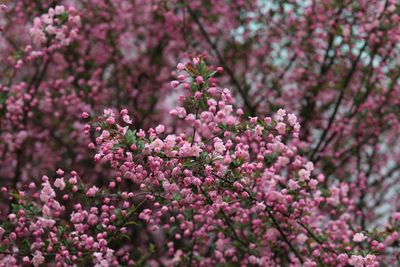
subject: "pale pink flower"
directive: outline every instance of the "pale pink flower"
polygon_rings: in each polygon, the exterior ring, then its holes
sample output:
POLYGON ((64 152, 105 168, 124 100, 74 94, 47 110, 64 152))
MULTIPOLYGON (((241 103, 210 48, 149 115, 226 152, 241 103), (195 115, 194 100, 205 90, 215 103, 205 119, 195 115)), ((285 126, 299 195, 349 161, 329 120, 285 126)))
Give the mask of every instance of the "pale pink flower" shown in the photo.
POLYGON ((299 172, 300 179, 301 181, 305 181, 310 179, 310 175, 311 175, 310 171, 305 169, 301 169, 299 172))
POLYGON ((297 182, 291 179, 290 179, 288 183, 288 185, 291 190, 295 190, 299 188, 299 186, 297 182))
POLYGON ((287 124, 280 122, 275 126, 277 127, 275 127, 279 134, 284 135, 286 130, 286 125, 287 124))
POLYGON ((41 201, 45 202, 45 203, 52 199, 56 196, 55 192, 48 181, 42 184, 43 187, 40 193, 40 197, 41 201))
POLYGON ((65 8, 66 7, 59 5, 55 7, 55 15, 59 15, 65 12, 65 8))
POLYGON ((362 233, 356 233, 353 237, 353 241, 356 242, 360 242, 364 241, 367 237, 362 233))
POLYGON ((171 81, 171 87, 173 88, 177 88, 179 85, 179 81, 173 80, 175 81, 171 81))
POLYGON ((58 188, 62 191, 65 188, 66 184, 64 180, 64 178, 57 178, 54 183, 54 186, 58 188))
POLYGON ((307 241, 308 237, 303 233, 302 233, 298 235, 296 239, 300 244, 303 244, 307 241))
POLYGON ((32 259, 32 264, 36 267, 41 266, 39 265, 43 264, 45 259, 40 251, 36 251, 32 259))
POLYGON ((90 187, 86 193, 87 196, 92 197, 97 193, 99 189, 95 186, 92 186, 91 189, 90 187))
POLYGON ((132 121, 129 116, 130 115, 125 114, 127 115, 123 115, 123 121, 128 124, 131 124, 132 122, 132 121))
POLYGON ((177 68, 179 71, 183 71, 186 67, 185 64, 181 63, 178 63, 177 68))
POLYGON ((363 267, 364 265, 364 258, 360 255, 352 255, 348 262, 351 265, 357 267, 363 267))
POLYGON ((376 260, 376 256, 372 254, 367 254, 369 255, 365 256, 364 261, 367 266, 369 266, 374 264, 376 260))
POLYGON ((297 118, 295 114, 289 114, 288 117, 288 121, 291 126, 294 126, 296 124, 297 120, 297 118))
POLYGON ((165 128, 163 125, 158 125, 155 129, 157 134, 160 134, 164 132, 165 128))

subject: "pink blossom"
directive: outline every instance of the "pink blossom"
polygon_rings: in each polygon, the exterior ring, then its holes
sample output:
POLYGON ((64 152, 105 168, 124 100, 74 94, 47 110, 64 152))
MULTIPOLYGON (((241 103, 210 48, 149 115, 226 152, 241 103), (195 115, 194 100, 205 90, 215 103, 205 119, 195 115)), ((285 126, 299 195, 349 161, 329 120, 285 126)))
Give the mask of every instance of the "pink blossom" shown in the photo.
POLYGON ((301 181, 305 181, 310 179, 310 175, 311 175, 310 171, 305 169, 301 169, 299 172, 300 179, 301 181))
POLYGON ((276 128, 279 133, 279 134, 284 135, 286 131, 286 124, 281 122, 279 122, 276 127, 276 128))
POLYGON ((40 193, 40 197, 41 201, 45 202, 46 203, 50 200, 54 198, 56 196, 55 192, 48 181, 46 181, 46 182, 42 184, 42 189, 40 193))
POLYGON ((164 132, 165 128, 163 125, 158 125, 155 129, 157 134, 162 134, 164 132))
POLYGON ((357 267, 363 267, 364 265, 364 260, 363 256, 359 255, 352 255, 348 262, 351 265, 357 267))
POLYGON ((1 4, 0 7, 0 11, 2 12, 6 12, 7 8, 7 6, 3 4, 1 4))
POLYGON ((201 84, 204 83, 204 80, 202 76, 197 76, 195 80, 197 84, 201 84))
POLYGON ((44 263, 44 261, 45 259, 40 251, 36 251, 31 261, 34 266, 37 267, 44 263))
POLYGON ((66 185, 66 182, 65 184, 64 178, 57 178, 54 183, 54 186, 60 189, 61 191, 64 190, 64 189, 66 185))
POLYGON ((90 197, 96 196, 95 195, 98 191, 99 189, 95 186, 93 186, 87 190, 86 194, 89 198, 90 197))
POLYGON ((180 83, 179 81, 172 81, 171 84, 172 89, 173 88, 177 88, 180 83))
POLYGON ((367 237, 362 233, 356 233, 355 235, 354 233, 353 240, 355 242, 360 242, 364 241, 367 237))
POLYGON ((296 124, 297 120, 297 118, 295 114, 289 114, 288 117, 288 121, 291 126, 294 126, 296 124))
POLYGON ((65 8, 66 7, 62 6, 59 5, 55 7, 55 15, 59 15, 65 12, 65 8))
POLYGON ((179 71, 183 71, 186 67, 185 64, 181 63, 178 63, 177 68, 179 71))
POLYGON ((123 121, 128 124, 132 124, 132 120, 130 119, 129 115, 125 114, 127 115, 123 115, 123 121))
POLYGON ((364 261, 367 267, 368 266, 373 266, 376 261, 376 256, 371 254, 369 254, 364 257, 364 261))

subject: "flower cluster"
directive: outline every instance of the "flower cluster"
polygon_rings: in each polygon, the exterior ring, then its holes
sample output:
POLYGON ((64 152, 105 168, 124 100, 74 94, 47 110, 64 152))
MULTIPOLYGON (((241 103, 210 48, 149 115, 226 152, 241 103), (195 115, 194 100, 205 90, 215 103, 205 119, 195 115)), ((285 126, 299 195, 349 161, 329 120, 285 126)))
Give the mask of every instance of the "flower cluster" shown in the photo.
POLYGON ((66 46, 70 44, 77 36, 78 32, 78 28, 80 25, 80 16, 76 14, 76 10, 73 8, 66 9, 65 7, 60 5, 54 8, 50 8, 47 13, 35 18, 33 22, 33 27, 29 31, 31 35, 33 44, 39 47, 46 44, 50 50, 60 46, 66 46))
MULTIPOLYGON (((274 117, 251 117, 245 120, 242 110, 234 107, 234 99, 228 89, 221 89, 213 81, 217 72, 209 69, 202 58, 197 58, 181 67, 180 82, 186 93, 179 98, 180 105, 170 112, 172 116, 179 116, 185 130, 180 134, 166 134, 163 124, 148 130, 131 130, 129 126, 132 122, 126 109, 120 111, 122 123, 128 126, 120 126, 115 111, 106 108, 102 116, 91 119, 87 113, 82 114, 83 119, 91 120, 98 134, 95 144, 91 143, 88 147, 99 148, 94 160, 109 164, 115 171, 106 191, 95 186, 79 185, 77 172, 71 172, 71 177, 66 179, 62 170, 57 171, 57 178, 51 182, 47 176, 42 178, 42 188, 29 199, 30 191, 35 190, 35 184, 31 183, 27 191, 10 194, 16 201, 6 223, 2 224, 3 264, 29 263, 38 266, 46 261, 54 260, 58 264, 91 262, 101 267, 120 260, 133 264, 137 261, 155 261, 155 256, 165 265, 219 264, 262 265, 285 264, 285 259, 278 257, 282 251, 289 251, 289 261, 297 265, 316 266, 318 260, 331 265, 367 263, 372 266, 377 263, 373 255, 349 257, 347 248, 340 242, 326 243, 325 239, 333 235, 340 241, 336 228, 330 228, 339 223, 345 223, 346 218, 323 224, 320 218, 325 214, 324 207, 332 196, 324 197, 318 186, 324 179, 323 175, 312 175, 314 165, 298 155, 299 134, 300 126, 295 115, 280 109, 274 117), (114 240, 125 236, 146 245, 139 257, 129 253, 134 241, 123 250, 115 252, 109 245, 114 240), (154 244, 145 238, 135 235, 135 227, 126 227, 129 223, 129 217, 136 215, 134 223, 148 229, 149 235, 156 239, 154 244), (128 192, 121 192, 121 188, 132 187, 138 189, 128 192), (308 251, 306 243, 312 253, 306 260, 303 256, 308 251), (134 202, 134 196, 141 196, 139 205, 134 202), (160 255, 156 256, 153 251, 165 251, 160 255)), ((354 242, 364 241, 365 236, 357 232, 353 237, 354 242)), ((86 125, 85 133, 90 134, 91 125, 86 125)), ((344 227, 345 237, 352 231, 344 227)))
POLYGON ((400 264, 399 234, 400 228, 399 162, 400 100, 399 66, 400 8, 397 0, 341 1, 220 1, 214 0, 168 1, 84 0, 16 1, 0 1, 0 266, 307 266, 396 266, 400 264))
POLYGON ((117 195, 104 190, 100 190, 95 186, 84 185, 77 173, 73 171, 68 175, 64 175, 64 171, 58 170, 56 179, 51 179, 47 176, 43 176, 41 186, 37 189, 37 185, 33 182, 29 184, 25 191, 7 192, 15 201, 11 206, 11 211, 6 220, 1 224, 0 231, 0 262, 1 266, 18 266, 30 264, 36 267, 53 262, 58 266, 75 265, 109 266, 119 261, 129 265, 133 264, 129 257, 129 252, 121 252, 117 255, 110 246, 117 240, 128 239, 126 227, 135 212, 136 207, 131 203, 136 196, 132 193, 122 192, 117 195))

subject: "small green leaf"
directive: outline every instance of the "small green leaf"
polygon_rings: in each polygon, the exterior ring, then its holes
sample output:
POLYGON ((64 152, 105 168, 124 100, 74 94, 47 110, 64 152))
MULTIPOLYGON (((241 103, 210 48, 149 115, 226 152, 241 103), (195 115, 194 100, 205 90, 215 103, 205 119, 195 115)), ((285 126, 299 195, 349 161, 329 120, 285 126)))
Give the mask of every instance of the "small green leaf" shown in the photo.
POLYGON ((129 130, 127 130, 125 134, 125 140, 128 145, 132 145, 132 144, 136 143, 136 138, 135 131, 129 130))
POLYGON ((136 221, 130 221, 126 223, 124 224, 126 225, 138 225, 136 221))
POLYGON ((60 20, 61 24, 63 24, 68 21, 69 16, 67 12, 65 12, 63 13, 58 15, 58 19, 60 20))
POLYGON ((190 184, 191 191, 196 194, 198 194, 198 190, 197 186, 196 186, 192 184, 191 186, 190 184))

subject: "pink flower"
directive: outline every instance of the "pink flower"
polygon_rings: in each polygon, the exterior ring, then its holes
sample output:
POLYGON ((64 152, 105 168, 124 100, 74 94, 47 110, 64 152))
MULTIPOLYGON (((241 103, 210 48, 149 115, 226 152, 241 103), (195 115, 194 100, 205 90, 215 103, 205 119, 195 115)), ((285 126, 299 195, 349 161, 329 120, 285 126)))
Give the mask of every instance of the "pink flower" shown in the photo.
POLYGON ((45 202, 46 203, 51 199, 52 199, 56 196, 55 192, 48 181, 47 181, 41 185, 43 186, 43 187, 40 193, 40 197, 41 201, 45 202))
POLYGON ((197 76, 195 80, 196 82, 196 84, 200 84, 204 83, 204 80, 202 76, 197 76))
POLYGON ((363 267, 364 265, 364 258, 360 255, 352 255, 348 262, 351 265, 357 267, 363 267))
POLYGON ((0 5, 0 10, 1 12, 5 12, 7 10, 7 6, 3 4, 0 5))
POLYGON ((28 256, 24 256, 22 260, 24 264, 28 265, 30 262, 30 258, 28 256))
POLYGON ((376 260, 376 256, 371 254, 367 254, 369 255, 365 256, 364 261, 367 266, 373 265, 374 264, 376 260))
POLYGON ((310 171, 305 169, 301 169, 299 172, 300 179, 301 181, 305 181, 310 179, 310 175, 311 175, 310 171))
POLYGON ((31 261, 34 266, 37 267, 44 263, 44 261, 45 259, 40 251, 36 251, 32 259, 32 261, 31 261))
POLYGON ((163 125, 158 125, 155 129, 157 134, 160 134, 164 132, 165 128, 163 125))
POLYGON ((340 263, 344 264, 348 262, 348 255, 344 253, 342 253, 338 255, 337 258, 340 263))
POLYGON ((128 124, 131 124, 132 122, 132 121, 129 116, 130 115, 123 115, 123 121, 128 124))
POLYGON ((56 172, 56 174, 60 176, 64 174, 64 171, 62 169, 58 169, 56 172))
POLYGON ((283 109, 279 109, 276 114, 275 117, 277 121, 282 121, 284 120, 284 116, 286 116, 286 111, 283 109))
POLYGON ((286 130, 286 125, 287 124, 280 122, 275 126, 277 127, 275 127, 279 134, 284 135, 286 130))
POLYGON ((97 216, 94 214, 89 214, 87 220, 87 221, 89 225, 93 225, 97 224, 98 220, 97 216))
POLYGON ((295 190, 299 188, 299 186, 297 182, 291 179, 290 179, 288 183, 288 185, 291 190, 295 190))
POLYGON ((219 138, 215 138, 214 141, 214 148, 216 153, 221 154, 225 151, 226 151, 226 149, 224 145, 222 140, 219 138))
POLYGON ((30 34, 32 37, 33 42, 36 46, 40 46, 42 44, 46 41, 46 37, 44 33, 41 29, 34 27, 29 30, 30 34))
POLYGON ((243 185, 240 183, 236 181, 237 182, 234 182, 233 186, 234 186, 236 190, 241 191, 243 189, 243 185))
POLYGON ((395 222, 400 222, 400 212, 393 212, 392 215, 393 220, 397 221, 395 222))
POLYGON ((187 114, 185 108, 181 107, 177 107, 176 109, 178 117, 180 118, 184 118, 186 115, 187 114))
POLYGON ((304 234, 302 233, 298 235, 296 239, 300 244, 303 244, 307 241, 308 237, 304 234))
POLYGON ((199 146, 197 145, 192 145, 189 143, 185 143, 179 150, 179 156, 182 157, 198 157, 200 154, 201 150, 199 146))
POLYGON ((177 68, 180 72, 181 71, 185 70, 186 67, 185 64, 181 63, 178 63, 177 68))
POLYGON ((367 237, 362 233, 356 233, 353 237, 353 241, 356 242, 360 242, 364 241, 367 237))
POLYGON ((294 126, 296 124, 297 120, 297 118, 295 114, 289 114, 288 117, 288 121, 291 126, 294 126))
POLYGON ((59 15, 65 12, 65 8, 66 7, 59 5, 55 7, 55 15, 59 15))
POLYGON ((60 189, 61 191, 64 190, 64 189, 66 185, 66 182, 65 184, 64 178, 57 178, 54 183, 54 186, 60 189))
POLYGON ((199 57, 195 57, 194 59, 193 57, 193 64, 196 65, 200 64, 201 60, 199 57))
POLYGON ((95 186, 91 186, 93 187, 89 188, 87 192, 86 191, 86 195, 89 197, 91 197, 95 196, 95 195, 98 191, 99 189, 95 186))
POLYGON ((178 87, 180 83, 178 82, 180 81, 173 80, 175 81, 171 81, 171 87, 176 88, 178 87))
POLYGON ((283 117, 286 115, 286 111, 284 109, 280 109, 277 111, 277 115, 282 118, 283 117))

